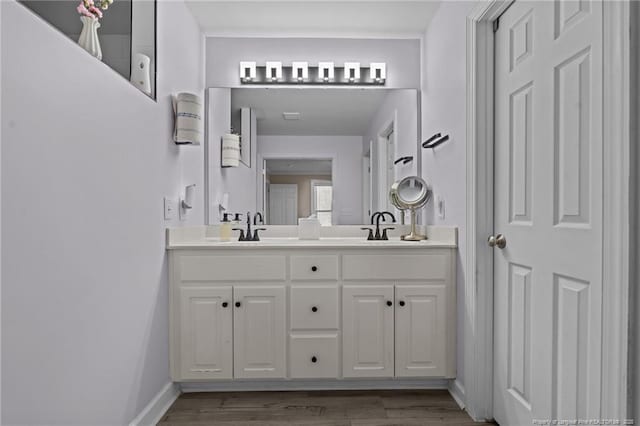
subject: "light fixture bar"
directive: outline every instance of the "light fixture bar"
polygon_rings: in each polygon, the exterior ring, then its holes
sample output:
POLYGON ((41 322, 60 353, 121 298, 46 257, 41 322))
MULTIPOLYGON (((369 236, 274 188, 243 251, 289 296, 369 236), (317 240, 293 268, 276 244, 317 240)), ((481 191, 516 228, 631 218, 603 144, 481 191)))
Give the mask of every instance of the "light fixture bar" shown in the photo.
POLYGON ((269 61, 264 65, 258 65, 251 61, 243 61, 240 65, 240 82, 245 85, 267 85, 282 84, 287 85, 291 84, 300 85, 344 85, 367 86, 381 86, 386 84, 387 76, 386 63, 376 62, 364 67, 358 62, 345 62, 343 67, 336 67, 334 62, 320 62, 317 66, 311 65, 306 61, 297 61, 289 65, 284 65, 279 61, 269 61))

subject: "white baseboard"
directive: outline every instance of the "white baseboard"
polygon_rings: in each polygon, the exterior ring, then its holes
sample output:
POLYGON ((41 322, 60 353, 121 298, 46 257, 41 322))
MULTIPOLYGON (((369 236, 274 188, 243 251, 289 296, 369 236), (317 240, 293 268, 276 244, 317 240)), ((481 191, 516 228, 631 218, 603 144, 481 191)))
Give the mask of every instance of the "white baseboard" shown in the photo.
POLYGON ((464 410, 466 406, 465 390, 463 385, 457 380, 450 380, 448 388, 449 392, 454 399, 460 407, 460 408, 464 410))
POLYGON ((162 389, 149 403, 129 425, 130 426, 155 426, 179 396, 181 392, 179 386, 173 383, 167 383, 162 389))
POLYGON ((408 379, 400 380, 388 379, 384 380, 334 380, 328 381, 314 380, 260 381, 205 382, 186 382, 180 384, 181 391, 185 393, 196 392, 231 392, 254 391, 291 391, 334 390, 383 390, 406 389, 446 389, 450 380, 412 380, 408 379))

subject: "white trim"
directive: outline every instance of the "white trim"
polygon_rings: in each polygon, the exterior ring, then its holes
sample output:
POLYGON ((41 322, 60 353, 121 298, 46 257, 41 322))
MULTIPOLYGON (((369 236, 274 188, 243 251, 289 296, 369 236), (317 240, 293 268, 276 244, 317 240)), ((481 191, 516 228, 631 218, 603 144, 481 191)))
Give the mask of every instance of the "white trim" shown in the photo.
MULTIPOLYGON (((630 347, 629 354, 630 373, 629 378, 633 381, 629 387, 628 398, 628 407, 632 407, 633 412, 628 413, 630 418, 640 418, 640 328, 636 325, 640 323, 640 289, 638 285, 640 281, 640 262, 636 262, 635 268, 630 271, 633 275, 630 280, 630 291, 634 295, 630 300, 630 321, 637 326, 629 328, 630 347)), ((636 78, 640 73, 640 2, 631 2, 631 9, 631 57, 631 66, 630 75, 636 77, 631 79, 632 104, 630 113, 630 117, 640 117, 640 79, 636 78)), ((637 167, 632 167, 632 187, 630 192, 632 196, 631 227, 631 235, 635 237, 633 244, 630 259, 640 259, 640 172, 637 167)), ((640 140, 640 123, 636 120, 632 126, 630 140, 635 141, 640 140)), ((631 145, 634 151, 631 159, 635 158, 635 164, 640 164, 640 147, 637 143, 631 145)))
POLYGON ((465 297, 464 351, 465 391, 467 411, 472 418, 479 421, 492 419, 493 414, 493 251, 486 249, 485 240, 493 231, 493 23, 512 2, 507 0, 490 0, 479 5, 467 18, 467 151, 467 200, 466 236, 467 246, 465 297))
MULTIPOLYGON (((467 251, 465 297, 466 314, 465 333, 465 380, 467 409, 472 418, 479 420, 492 419, 493 369, 493 299, 492 252, 485 249, 485 239, 493 230, 493 38, 492 22, 512 3, 507 0, 488 0, 476 8, 468 17, 467 28, 467 251)), ((604 1, 604 106, 603 134, 606 138, 604 146, 603 303, 602 379, 601 418, 627 419, 629 413, 628 398, 628 342, 630 249, 629 245, 630 217, 630 157, 629 0, 612 2, 604 1)))
POLYGON ((603 28, 604 98, 603 112, 604 157, 603 186, 604 197, 603 238, 603 280, 602 367, 601 418, 627 419, 630 411, 627 398, 628 372, 628 344, 630 253, 630 193, 631 185, 630 163, 631 159, 630 120, 630 5, 628 1, 603 1, 603 28))
POLYGON ((390 188, 385 187, 389 181, 389 169, 393 170, 394 174, 392 181, 395 181, 395 168, 391 168, 389 162, 389 151, 388 140, 389 136, 393 134, 393 157, 390 162, 395 161, 397 154, 398 124, 398 112, 395 108, 392 113, 392 117, 385 121, 384 124, 377 133, 377 142, 376 146, 378 167, 380 169, 382 158, 384 158, 384 167, 380 170, 378 170, 379 174, 377 182, 378 186, 378 194, 377 196, 378 206, 372 210, 390 211, 394 211, 391 203, 387 195, 390 188), (381 186, 381 175, 384 175, 384 187, 381 186), (381 151, 382 145, 385 148, 383 157, 381 151), (382 200, 385 200, 384 207, 382 204, 382 200))
MULTIPOLYGON (((310 214, 317 214, 318 209, 316 204, 315 189, 316 186, 329 186, 333 187, 333 181, 329 180, 311 179, 310 182, 310 190, 311 194, 310 207, 310 214)), ((334 201, 332 196, 332 201, 331 210, 321 210, 324 212, 330 212, 334 217, 334 211, 333 207, 334 201)))
POLYGON ((466 404, 465 391, 464 386, 457 380, 450 380, 448 388, 450 394, 462 410, 466 409, 466 404))
POLYGON ((130 422, 129 426, 147 426, 156 425, 180 395, 181 393, 179 386, 173 383, 167 383, 162 389, 136 417, 130 422))
POLYGON ((413 389, 447 389, 449 380, 441 379, 426 380, 392 379, 382 380, 342 380, 338 381, 300 380, 275 381, 271 380, 263 381, 241 381, 243 380, 216 382, 187 382, 179 384, 183 393, 200 392, 216 392, 259 391, 282 391, 305 390, 309 391, 318 390, 390 390, 413 389))

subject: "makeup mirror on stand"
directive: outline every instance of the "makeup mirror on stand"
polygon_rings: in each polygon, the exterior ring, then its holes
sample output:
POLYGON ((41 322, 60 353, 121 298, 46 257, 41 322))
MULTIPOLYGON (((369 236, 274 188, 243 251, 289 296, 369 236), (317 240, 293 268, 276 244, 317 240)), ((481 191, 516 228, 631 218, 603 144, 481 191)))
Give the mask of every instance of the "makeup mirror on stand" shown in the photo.
POLYGON ((408 234, 401 236, 401 239, 407 241, 421 241, 427 239, 426 235, 419 234, 416 229, 416 211, 426 205, 432 197, 432 191, 430 186, 421 178, 417 176, 410 176, 394 183, 391 188, 389 195, 391 201, 394 206, 401 210, 410 210, 411 232, 408 234))

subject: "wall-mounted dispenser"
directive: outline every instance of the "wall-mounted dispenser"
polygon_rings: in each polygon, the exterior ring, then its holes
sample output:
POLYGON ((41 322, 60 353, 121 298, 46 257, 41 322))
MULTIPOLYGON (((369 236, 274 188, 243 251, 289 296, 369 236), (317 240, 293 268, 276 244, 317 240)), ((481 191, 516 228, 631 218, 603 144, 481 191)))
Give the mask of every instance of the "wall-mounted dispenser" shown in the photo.
POLYGON ((150 57, 141 53, 136 53, 133 58, 131 65, 130 81, 137 87, 146 94, 150 96, 151 94, 151 88, 150 67, 151 61, 150 57))
POLYGON ((188 211, 192 209, 194 205, 195 197, 195 190, 196 184, 192 184, 185 187, 184 197, 180 201, 179 205, 180 217, 183 221, 186 218, 188 211))

